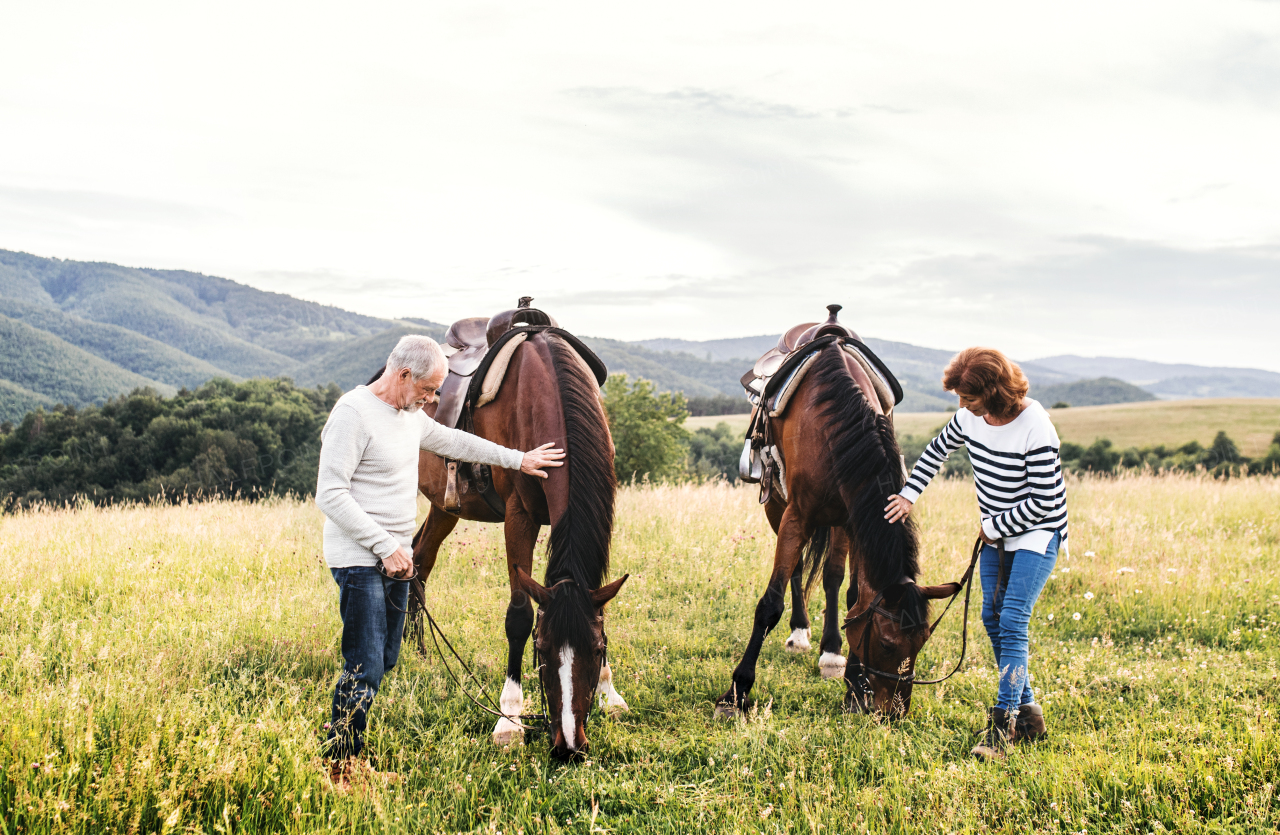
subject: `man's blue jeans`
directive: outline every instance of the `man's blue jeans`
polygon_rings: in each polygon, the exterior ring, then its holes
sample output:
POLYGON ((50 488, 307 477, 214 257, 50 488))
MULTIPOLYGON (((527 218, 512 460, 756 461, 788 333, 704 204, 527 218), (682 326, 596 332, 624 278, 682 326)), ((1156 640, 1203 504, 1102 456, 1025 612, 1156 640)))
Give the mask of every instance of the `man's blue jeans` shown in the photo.
POLYGON ((368 711, 384 675, 397 663, 408 600, 408 583, 388 580, 374 567, 331 568, 332 575, 340 590, 340 610, 343 623, 342 646, 344 669, 336 684, 333 697, 331 727, 326 745, 327 755, 336 759, 358 755, 363 747, 368 711))
POLYGON ((1011 712, 1035 701, 1028 674, 1029 624, 1033 608, 1055 564, 1061 535, 1055 534, 1044 554, 1021 550, 1005 553, 1006 583, 997 597, 997 581, 999 570, 999 555, 995 546, 984 546, 980 560, 980 573, 983 589, 983 621, 991 641, 997 668, 1000 672, 997 706, 1011 712))

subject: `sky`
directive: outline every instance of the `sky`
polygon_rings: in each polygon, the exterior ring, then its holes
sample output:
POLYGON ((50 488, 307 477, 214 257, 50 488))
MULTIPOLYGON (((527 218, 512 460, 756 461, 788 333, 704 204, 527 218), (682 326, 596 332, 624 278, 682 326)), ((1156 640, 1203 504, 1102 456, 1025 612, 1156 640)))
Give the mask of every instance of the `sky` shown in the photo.
POLYGON ((62 258, 198 271, 372 315, 448 321, 505 310, 526 294, 573 332, 624 339, 707 339, 770 333, 824 317, 826 303, 843 303, 842 319, 864 335, 941 348, 992 344, 1023 360, 1064 353, 1280 369, 1280 1, 867 3, 863 2, 432 3, 63 3, 0 4, 0 248, 62 258))

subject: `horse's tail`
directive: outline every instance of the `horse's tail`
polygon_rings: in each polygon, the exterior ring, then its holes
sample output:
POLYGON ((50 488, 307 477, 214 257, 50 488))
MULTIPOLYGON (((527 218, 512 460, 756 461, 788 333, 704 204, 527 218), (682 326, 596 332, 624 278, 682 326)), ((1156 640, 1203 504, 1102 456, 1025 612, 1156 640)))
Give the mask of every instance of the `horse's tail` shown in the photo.
POLYGON ((814 584, 825 564, 831 545, 833 528, 828 527, 817 527, 802 550, 801 563, 799 570, 805 578, 803 587, 805 600, 807 600, 814 584))
POLYGON ((899 523, 891 523, 884 518, 884 508, 889 497, 901 490, 905 480, 898 444, 889 418, 876 412, 867 400, 875 393, 864 393, 846 367, 840 346, 829 346, 821 350, 809 374, 817 388, 816 408, 826 422, 831 484, 841 497, 849 511, 848 528, 852 543, 858 550, 868 573, 867 578, 874 588, 883 589, 905 576, 913 579, 919 574, 917 530, 910 516, 899 523))
POLYGON ((547 347, 556 379, 565 427, 566 465, 568 478, 568 498, 566 510, 552 525, 548 541, 547 585, 569 577, 585 590, 599 589, 609 571, 609 556, 616 492, 612 441, 596 381, 572 347, 562 339, 549 335, 533 337, 547 347))

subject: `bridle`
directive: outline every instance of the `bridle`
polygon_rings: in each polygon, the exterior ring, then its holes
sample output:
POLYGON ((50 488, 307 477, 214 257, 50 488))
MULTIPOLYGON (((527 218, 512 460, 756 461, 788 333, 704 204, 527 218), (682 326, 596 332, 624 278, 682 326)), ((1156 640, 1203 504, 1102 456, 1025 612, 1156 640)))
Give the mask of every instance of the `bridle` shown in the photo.
POLYGON ((872 695, 868 674, 887 680, 902 683, 925 685, 940 684, 955 675, 961 668, 967 651, 968 619, 972 586, 972 577, 984 543, 980 537, 975 543, 969 564, 960 582, 951 584, 957 586, 943 611, 928 628, 931 635, 949 610, 961 591, 965 591, 964 614, 962 632, 962 646, 960 656, 954 668, 946 675, 939 678, 923 680, 916 678, 914 671, 906 674, 882 671, 868 665, 863 659, 869 658, 872 615, 879 614, 902 627, 904 612, 892 613, 881 605, 885 598, 885 591, 878 592, 866 609, 856 615, 849 613, 842 625, 842 631, 867 618, 867 624, 863 632, 862 655, 854 655, 858 666, 851 683, 857 687, 864 698, 872 695))
MULTIPOLYGON (((532 661, 537 673, 541 713, 512 715, 504 712, 479 680, 474 671, 455 649, 431 614, 426 604, 424 593, 419 593, 415 602, 425 616, 435 649, 446 671, 460 692, 471 702, 485 712, 509 721, 521 729, 536 734, 545 733, 552 736, 552 723, 547 711, 546 691, 544 678, 546 665, 543 653, 538 648, 538 632, 542 616, 542 607, 538 608, 530 638, 532 661), (441 641, 462 669, 464 677, 474 682, 481 696, 489 705, 483 703, 469 692, 452 667, 441 646, 441 641)), ((591 689, 591 698, 583 724, 585 729, 594 711, 601 670, 607 661, 607 637, 601 630, 604 642, 600 665, 596 666, 596 677, 591 689)), ((395 582, 410 583, 418 579, 416 569, 412 575, 402 578, 389 575, 380 560, 377 569, 383 577, 395 582)), ((400 609, 386 596, 386 603, 395 611, 408 615, 408 611, 400 609)))

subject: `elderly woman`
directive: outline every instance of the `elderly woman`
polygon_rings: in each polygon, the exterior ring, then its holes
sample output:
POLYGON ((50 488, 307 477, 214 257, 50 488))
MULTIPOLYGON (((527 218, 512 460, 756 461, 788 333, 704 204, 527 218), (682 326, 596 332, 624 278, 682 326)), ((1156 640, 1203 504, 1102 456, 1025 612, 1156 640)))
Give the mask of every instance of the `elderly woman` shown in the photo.
POLYGON ((1031 741, 1047 734, 1042 708, 1036 704, 1027 669, 1029 626, 1033 607, 1054 567, 1059 548, 1067 542, 1067 513, 1057 434, 1044 407, 1026 396, 1030 387, 1020 368, 996 349, 970 348, 955 355, 943 374, 943 388, 958 395, 960 408, 920 457, 901 492, 890 499, 885 517, 894 523, 904 518, 950 454, 963 444, 968 448, 982 521, 978 534, 985 544, 980 557, 980 573, 983 590, 983 617, 1000 674, 996 704, 991 710, 984 741, 973 749, 973 755, 984 760, 1003 757, 1010 742, 1031 741))

